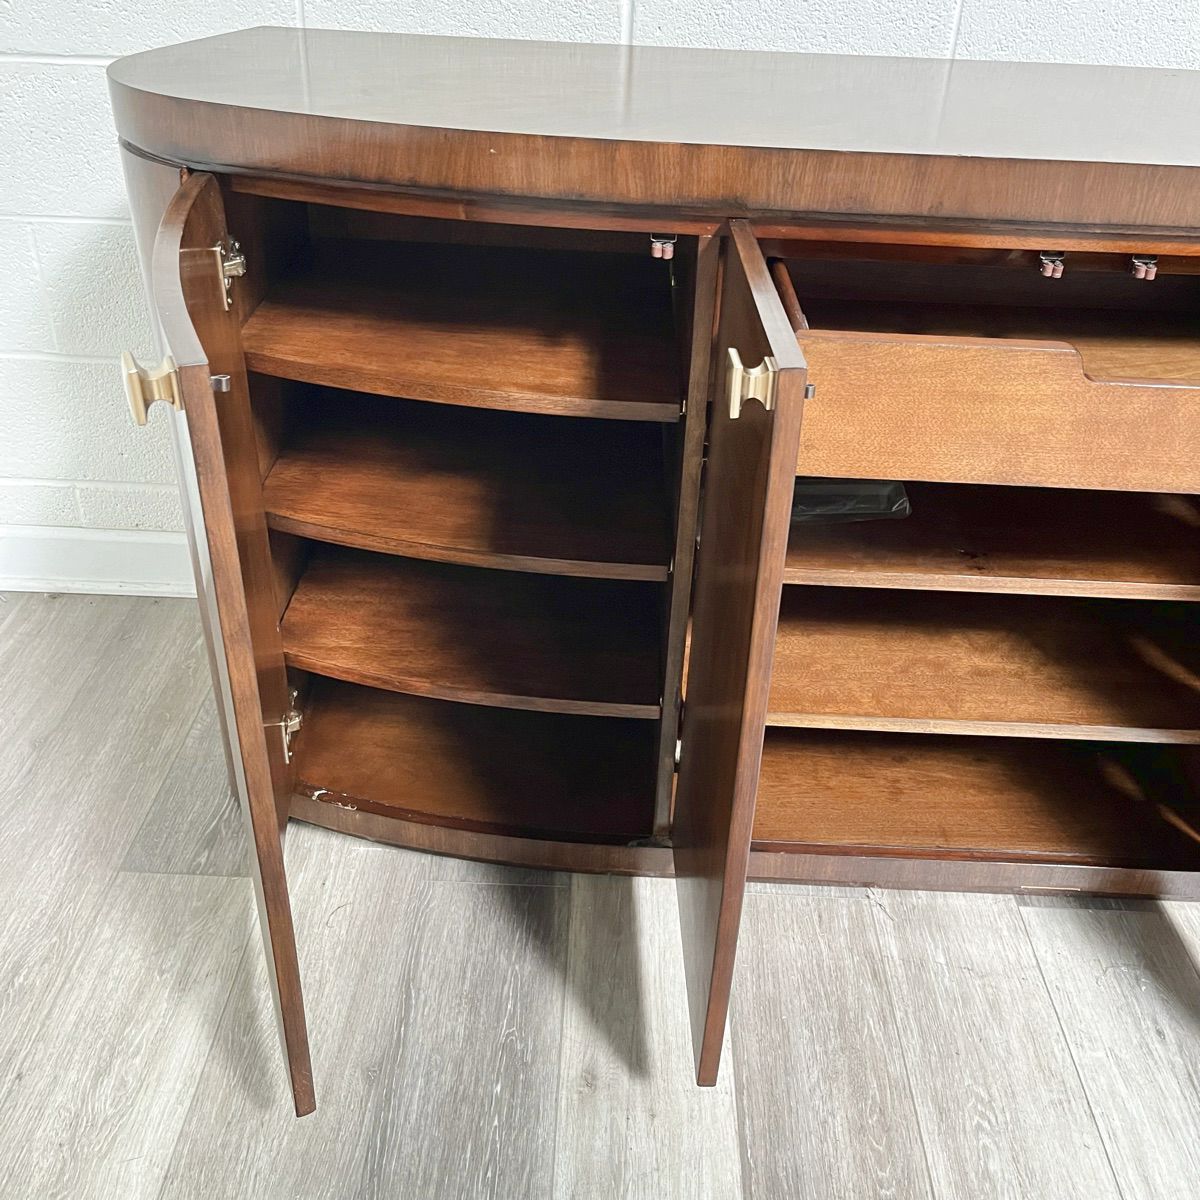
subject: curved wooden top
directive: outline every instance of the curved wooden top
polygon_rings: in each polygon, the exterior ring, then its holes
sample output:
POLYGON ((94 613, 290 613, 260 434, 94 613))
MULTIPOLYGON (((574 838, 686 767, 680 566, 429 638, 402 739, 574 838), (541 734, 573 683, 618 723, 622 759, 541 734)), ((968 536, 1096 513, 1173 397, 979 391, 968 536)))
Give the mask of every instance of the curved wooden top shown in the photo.
POLYGON ((284 174, 466 194, 599 203, 726 215, 848 214, 1005 220, 1187 230, 1200 222, 1200 72, 512 41, 262 27, 134 55, 114 62, 108 70, 119 131, 128 144, 171 161, 225 170, 284 174))

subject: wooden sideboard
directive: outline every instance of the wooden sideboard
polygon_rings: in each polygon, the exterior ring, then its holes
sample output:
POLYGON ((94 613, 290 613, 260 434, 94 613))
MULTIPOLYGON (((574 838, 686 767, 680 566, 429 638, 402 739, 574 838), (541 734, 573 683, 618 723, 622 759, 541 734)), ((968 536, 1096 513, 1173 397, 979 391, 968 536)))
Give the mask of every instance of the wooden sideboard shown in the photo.
POLYGON ((197 579, 233 778, 247 817, 263 929, 297 1113, 316 1104, 282 848, 288 818, 435 853, 564 870, 676 875, 698 1082, 716 1081, 746 880, 1200 897, 1200 323, 1200 75, 1182 72, 486 41, 263 28, 119 59, 108 71, 139 245, 164 347, 159 367, 125 366, 135 416, 160 399, 170 404, 197 579), (904 520, 819 525, 792 520, 796 476, 903 482, 913 509, 904 520))

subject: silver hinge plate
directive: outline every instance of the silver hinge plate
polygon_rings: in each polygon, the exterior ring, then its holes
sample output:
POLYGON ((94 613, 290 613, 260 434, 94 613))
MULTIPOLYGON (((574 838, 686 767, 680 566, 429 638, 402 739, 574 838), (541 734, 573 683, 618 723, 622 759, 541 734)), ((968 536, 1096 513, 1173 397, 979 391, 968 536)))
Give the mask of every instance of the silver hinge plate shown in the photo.
POLYGON ((282 720, 268 723, 268 727, 278 729, 281 738, 284 762, 290 764, 292 757, 292 747, 295 736, 302 724, 302 714, 293 707, 286 712, 282 720))
POLYGON ((211 248, 216 257, 221 281, 224 308, 228 311, 232 304, 232 288, 233 280, 246 275, 247 263, 239 242, 227 236, 224 240, 211 248))
POLYGON ((728 351, 729 361, 727 371, 730 418, 737 419, 740 415, 745 401, 756 398, 768 412, 774 408, 777 389, 778 365, 773 356, 766 356, 758 366, 750 368, 745 367, 736 348, 730 347, 728 351))

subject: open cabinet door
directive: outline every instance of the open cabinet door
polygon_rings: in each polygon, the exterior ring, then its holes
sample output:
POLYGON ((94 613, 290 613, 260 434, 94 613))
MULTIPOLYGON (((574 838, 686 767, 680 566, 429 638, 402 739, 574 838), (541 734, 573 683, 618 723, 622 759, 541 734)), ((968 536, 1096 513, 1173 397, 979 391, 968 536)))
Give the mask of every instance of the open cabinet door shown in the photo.
POLYGON ((230 248, 220 190, 213 175, 190 174, 169 203, 155 240, 150 271, 152 299, 166 346, 176 368, 157 383, 128 363, 131 400, 144 396, 173 399, 193 461, 220 628, 209 630, 217 644, 232 714, 233 767, 253 849, 251 863, 268 966, 296 1111, 299 1116, 315 1109, 311 1065, 282 847, 291 789, 286 737, 290 700, 280 636, 247 379, 241 345, 238 306, 230 301, 221 252, 230 248))
POLYGON ((724 250, 719 314, 711 366, 712 404, 685 699, 680 771, 675 804, 673 843, 687 988, 699 1084, 715 1084, 726 1022, 749 853, 804 397, 806 364, 749 223, 731 220, 724 250))

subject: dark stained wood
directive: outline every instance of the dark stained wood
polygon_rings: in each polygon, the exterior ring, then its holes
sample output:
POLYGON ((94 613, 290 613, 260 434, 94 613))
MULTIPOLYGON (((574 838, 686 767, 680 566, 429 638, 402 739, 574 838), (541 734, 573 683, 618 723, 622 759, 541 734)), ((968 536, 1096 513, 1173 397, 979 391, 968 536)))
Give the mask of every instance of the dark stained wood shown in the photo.
POLYGON ((792 851, 784 852, 753 849, 751 855, 751 880, 882 888, 916 888, 941 891, 1038 893, 1200 899, 1200 871, 1128 868, 1019 860, 963 860, 857 854, 849 855, 792 851))
POLYGON ((616 719, 513 711, 402 695, 323 679, 310 692, 297 751, 297 791, 320 800, 386 816, 471 831, 563 841, 626 843, 649 835, 652 820, 655 772, 655 732, 649 723, 616 719))
POLYGON ((772 730, 766 739, 754 827, 755 847, 807 852, 1084 863, 1129 868, 1200 869, 1200 792, 1181 769, 1180 756, 1197 752, 1172 748, 1067 742, 772 730))
POLYGON ((679 306, 686 315, 681 348, 683 376, 687 379, 687 398, 677 448, 675 535, 669 590, 663 663, 663 714, 660 727, 659 769, 655 822, 655 836, 669 838, 674 794, 677 740, 681 729, 683 680, 699 519, 702 470, 707 429, 710 369, 721 244, 719 239, 705 236, 697 239, 694 264, 684 257, 676 273, 687 285, 681 287, 679 306))
POLYGON ((882 250, 943 248, 948 255, 957 256, 968 250, 1007 253, 1015 251, 1040 252, 1049 248, 1072 252, 1072 268, 1076 261, 1076 252, 1087 254, 1109 253, 1123 255, 1154 253, 1164 256, 1181 256, 1176 261, 1160 259, 1160 272, 1165 265, 1181 270, 1200 253, 1200 237, 1183 233, 1173 237, 1147 228, 1122 233, 1066 229, 1000 220, 981 223, 958 220, 937 221, 936 226, 927 219, 901 218, 867 220, 844 217, 834 220, 796 220, 782 226, 756 220, 755 230, 766 257, 806 257, 813 243, 856 245, 870 254, 882 250))
POLYGON ((728 1005, 745 878, 790 510, 793 473, 803 406, 804 362, 748 223, 734 221, 726 244, 719 315, 710 375, 712 400, 705 504, 693 605, 693 621, 674 832, 680 915, 698 1082, 715 1084, 728 1005), (771 412, 751 399, 735 421, 730 415, 726 370, 729 348, 736 348, 748 368, 773 355, 779 367, 776 405, 771 412))
POLYGON ((538 576, 421 562, 328 546, 315 549, 282 623, 283 639, 288 665, 352 682, 419 695, 532 710, 646 718, 659 717, 657 587, 645 583, 538 576))
POLYGON ((561 245, 563 234, 608 232, 609 249, 622 249, 630 234, 668 233, 710 235, 719 231, 721 219, 677 210, 666 213, 635 212, 615 206, 568 200, 542 201, 511 197, 482 197, 453 193, 414 192, 381 185, 364 185, 351 182, 276 175, 238 174, 228 176, 232 191, 309 203, 314 206, 313 232, 327 235, 340 226, 340 236, 370 236, 371 222, 362 216, 376 214, 405 221, 425 221, 448 226, 441 240, 451 243, 460 239, 511 245, 521 228, 542 245, 561 245), (507 229, 514 236, 506 239, 500 230, 507 229), (341 217, 327 218, 326 213, 341 213, 341 217))
POLYGON ((1187 604, 1008 595, 980 595, 824 588, 787 588, 780 616, 768 723, 792 726, 1188 743, 1200 743, 1200 642, 1195 635, 1195 608, 1187 604))
POLYGON ((906 484, 912 510, 908 518, 824 524, 797 522, 791 526, 784 582, 848 586, 1186 600, 1200 600, 1200 502, 1194 496, 929 484, 906 484))
POLYGON ((969 247, 840 243, 795 244, 793 257, 771 261, 772 273, 782 287, 796 292, 814 327, 875 330, 893 324, 901 332, 1069 341, 1078 339, 1085 354, 1089 344, 1141 337, 1155 339, 1170 354, 1173 339, 1184 344, 1177 352, 1188 364, 1196 339, 1183 314, 1195 307, 1198 257, 1158 257, 1159 271, 1152 287, 1132 276, 1130 254, 1070 251, 1064 258, 1064 274, 1056 280, 1043 277, 1038 252, 1007 247, 984 249, 969 247))
POLYGON ((152 293, 164 337, 178 363, 189 436, 194 455, 248 806, 247 815, 255 851, 251 858, 269 966, 297 1116, 313 1111, 315 1100, 304 1010, 282 851, 280 797, 285 821, 292 783, 277 729, 264 728, 264 722, 281 719, 288 705, 287 684, 275 615, 275 595, 236 313, 224 309, 212 248, 226 233, 219 189, 211 175, 195 174, 185 181, 165 213, 154 248, 152 293), (232 385, 218 411, 210 384, 210 372, 230 375, 232 385))
MULTIPOLYGON (((773 851, 751 848, 748 881, 785 882, 884 887, 915 887, 959 891, 1031 892, 1048 891, 1190 899, 1200 898, 1200 871, 1119 868, 1033 861, 936 860, 907 857, 773 851)), ((304 795, 293 797, 293 818, 351 835, 391 845, 526 868, 629 875, 673 876, 671 849, 653 846, 620 846, 511 837, 453 829, 346 808, 304 795)))
POLYGON ((1051 306, 1015 310, 996 305, 925 304, 908 301, 897 304, 825 300, 804 305, 812 331, 836 330, 980 341, 1025 342, 1038 349, 1058 349, 1055 343, 1064 343, 1076 351, 1083 374, 1093 383, 1140 380, 1200 386, 1200 337, 1191 311, 1122 311, 1110 308, 1072 309, 1051 306))
POLYGON ((322 540, 413 557, 544 573, 664 581, 668 575, 670 514, 658 430, 642 423, 575 421, 477 410, 463 411, 417 402, 389 402, 337 392, 321 392, 303 403, 294 431, 263 489, 271 527, 322 540))
MULTIPOLYGON (((194 458, 183 419, 177 416, 171 423, 171 439, 179 481, 184 530, 197 594, 198 608, 212 683, 230 789, 236 796, 241 794, 240 764, 236 761, 234 722, 208 549, 201 517, 194 458)), ((147 298, 152 308, 152 270, 154 245, 162 217, 178 190, 183 174, 177 169, 121 148, 121 160, 131 211, 133 232, 147 298)))
POLYGON ((571 842, 466 830, 348 807, 322 795, 296 794, 292 803, 292 818, 373 841, 448 856, 549 871, 572 871, 630 876, 673 876, 672 852, 668 847, 642 844, 624 845, 594 842, 571 842))
POLYGON ((1024 64, 934 61, 415 37, 392 34, 257 29, 123 59, 108 68, 117 129, 128 143, 170 161, 251 173, 331 179, 482 197, 520 197, 787 219, 793 215, 832 214, 994 220, 1191 231, 1200 225, 1196 138, 1182 115, 1196 108, 1196 91, 1188 73, 1024 64))
POLYGON ((242 331, 249 368, 264 374, 391 396, 515 411, 653 421, 677 421, 680 407, 668 281, 660 264, 647 257, 580 255, 551 251, 428 245, 382 246, 375 242, 319 242, 312 266, 278 282, 242 331))
POLYGON ((798 456, 797 473, 832 476, 1173 492, 1200 491, 1200 357, 1193 320, 1153 313, 1133 317, 1108 310, 1019 309, 823 300, 814 305, 794 291, 794 269, 774 271, 817 390, 808 414, 798 456))

